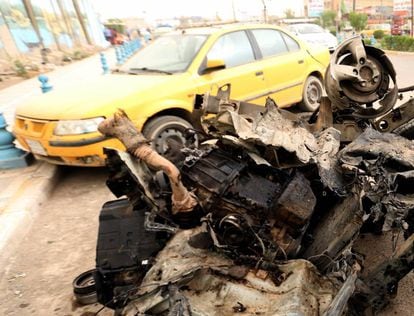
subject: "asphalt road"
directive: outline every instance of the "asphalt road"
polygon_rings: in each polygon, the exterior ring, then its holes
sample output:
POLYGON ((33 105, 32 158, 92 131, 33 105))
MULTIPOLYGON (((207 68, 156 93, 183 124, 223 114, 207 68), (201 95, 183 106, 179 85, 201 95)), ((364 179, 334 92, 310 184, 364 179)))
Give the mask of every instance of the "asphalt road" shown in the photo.
POLYGON ((411 54, 401 55, 393 53, 389 53, 388 56, 393 64, 397 74, 397 83, 400 88, 402 88, 407 86, 414 85, 414 79, 413 75, 414 67, 414 55, 412 52, 411 54))
MULTIPOLYGON (((31 228, 31 232, 25 237, 5 268, 5 275, 0 281, 0 315, 59 315, 70 316, 81 315, 85 316, 94 314, 100 307, 94 305, 83 307, 77 305, 73 300, 71 283, 75 275, 94 267, 98 218, 99 210, 104 202, 114 198, 105 185, 106 173, 105 169, 79 168, 61 168, 62 174, 61 180, 49 202, 44 207, 31 228)), ((414 306, 412 299, 414 284, 414 274, 410 273, 403 281, 395 301, 381 315, 385 316, 396 315, 406 316, 414 314, 414 306)), ((395 66, 398 76, 399 86, 403 87, 414 83, 412 72, 414 68, 414 55, 407 56, 391 55, 390 57, 395 66)), ((377 247, 378 253, 382 255, 386 254, 383 246, 389 247, 390 240, 386 239, 379 243, 375 240, 370 244, 377 247)), ((112 315, 108 311, 104 311, 98 315, 112 315)))

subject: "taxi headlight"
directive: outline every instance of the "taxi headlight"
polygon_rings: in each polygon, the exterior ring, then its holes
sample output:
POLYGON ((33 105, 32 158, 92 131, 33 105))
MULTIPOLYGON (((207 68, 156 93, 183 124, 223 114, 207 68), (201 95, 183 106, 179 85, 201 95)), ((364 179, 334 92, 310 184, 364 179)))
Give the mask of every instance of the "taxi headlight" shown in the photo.
POLYGON ((96 132, 98 127, 99 123, 105 119, 102 117, 97 117, 97 118, 78 120, 59 120, 54 130, 54 134, 59 136, 70 135, 75 135, 96 132))

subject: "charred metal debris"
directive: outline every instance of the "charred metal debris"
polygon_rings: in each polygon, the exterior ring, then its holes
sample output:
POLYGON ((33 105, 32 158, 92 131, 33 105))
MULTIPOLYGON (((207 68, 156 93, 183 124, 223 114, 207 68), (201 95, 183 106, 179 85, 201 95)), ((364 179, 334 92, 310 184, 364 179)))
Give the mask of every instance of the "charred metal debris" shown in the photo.
POLYGON ((319 111, 312 114, 297 114, 278 108, 274 100, 268 99, 264 107, 230 99, 230 85, 222 86, 216 96, 206 94, 195 97, 194 128, 187 137, 198 137, 201 146, 184 148, 172 140, 165 158, 158 155, 122 111, 102 123, 98 129, 105 135, 120 138, 128 152, 105 148, 110 173, 107 185, 119 199, 105 204, 101 212, 97 250, 95 279, 99 302, 115 310, 116 315, 297 315, 363 315, 381 310, 396 293, 398 283, 414 266, 414 144, 409 138, 414 120, 413 99, 402 101, 413 88, 398 89, 395 72, 391 63, 382 51, 364 45, 358 37, 343 42, 333 55, 326 77, 327 96, 322 99, 319 111), (364 257, 352 247, 363 233, 385 233, 401 237, 394 253, 365 272, 364 257))

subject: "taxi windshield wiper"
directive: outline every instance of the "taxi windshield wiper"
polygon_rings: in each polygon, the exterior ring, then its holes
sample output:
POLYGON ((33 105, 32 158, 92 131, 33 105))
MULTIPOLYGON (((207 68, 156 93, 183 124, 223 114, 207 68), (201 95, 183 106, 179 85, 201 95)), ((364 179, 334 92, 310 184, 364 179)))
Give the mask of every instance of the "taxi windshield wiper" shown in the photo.
POLYGON ((136 74, 135 71, 141 71, 150 72, 161 73, 170 75, 174 74, 172 72, 156 69, 146 68, 148 67, 144 67, 140 68, 130 68, 129 70, 133 72, 133 74, 136 74))

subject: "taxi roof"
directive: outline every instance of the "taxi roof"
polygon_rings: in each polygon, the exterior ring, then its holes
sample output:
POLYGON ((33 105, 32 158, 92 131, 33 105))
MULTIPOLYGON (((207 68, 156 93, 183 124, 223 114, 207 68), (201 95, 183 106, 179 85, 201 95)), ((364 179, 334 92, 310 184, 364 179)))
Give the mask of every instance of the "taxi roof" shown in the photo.
POLYGON ((247 23, 232 23, 228 24, 219 24, 193 27, 178 29, 168 34, 183 34, 183 33, 187 34, 208 35, 218 32, 222 31, 226 32, 246 29, 259 28, 273 28, 280 29, 280 27, 275 25, 269 24, 247 23))

